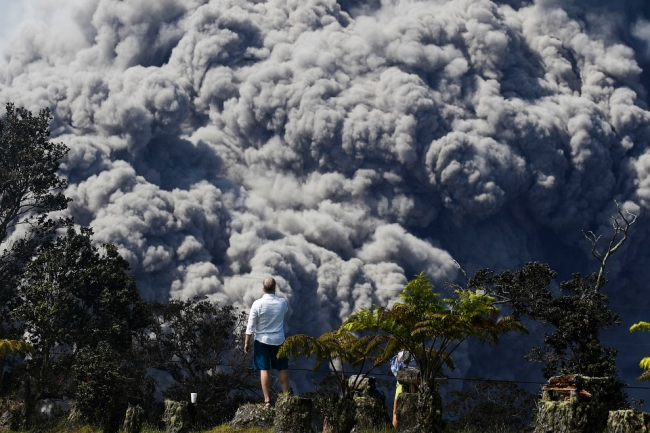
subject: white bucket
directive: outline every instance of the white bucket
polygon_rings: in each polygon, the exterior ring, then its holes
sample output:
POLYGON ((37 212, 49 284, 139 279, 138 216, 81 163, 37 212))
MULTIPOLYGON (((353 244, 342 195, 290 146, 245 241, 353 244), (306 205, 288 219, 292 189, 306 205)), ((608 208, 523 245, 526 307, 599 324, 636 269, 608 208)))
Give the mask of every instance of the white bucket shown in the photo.
POLYGON ((194 404, 197 402, 197 393, 191 393, 191 403, 194 404))

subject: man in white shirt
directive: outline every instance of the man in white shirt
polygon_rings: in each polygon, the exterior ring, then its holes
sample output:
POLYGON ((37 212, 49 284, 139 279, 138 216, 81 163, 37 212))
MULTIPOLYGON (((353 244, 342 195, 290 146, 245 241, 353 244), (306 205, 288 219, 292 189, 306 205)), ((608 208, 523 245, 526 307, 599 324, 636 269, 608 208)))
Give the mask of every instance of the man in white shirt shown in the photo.
POLYGON ((284 330, 284 316, 288 309, 286 300, 275 295, 276 281, 269 276, 263 283, 264 296, 253 303, 250 312, 246 332, 244 351, 247 354, 251 352, 251 340, 254 334, 253 361, 254 369, 260 371, 261 384, 266 405, 270 407, 270 375, 269 370, 272 368, 278 370, 278 376, 283 392, 289 391, 288 358, 277 358, 278 347, 285 341, 284 330))

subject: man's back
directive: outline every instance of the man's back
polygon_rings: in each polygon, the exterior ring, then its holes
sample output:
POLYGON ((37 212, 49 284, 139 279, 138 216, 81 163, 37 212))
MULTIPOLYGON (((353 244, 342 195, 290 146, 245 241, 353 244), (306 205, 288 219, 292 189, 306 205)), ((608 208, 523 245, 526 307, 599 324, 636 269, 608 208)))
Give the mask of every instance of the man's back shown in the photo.
POLYGON ((255 340, 259 341, 266 344, 279 345, 283 343, 285 338, 284 333, 284 316, 288 308, 286 300, 273 294, 264 294, 263 297, 255 301, 252 306, 246 333, 250 333, 255 334, 255 340))

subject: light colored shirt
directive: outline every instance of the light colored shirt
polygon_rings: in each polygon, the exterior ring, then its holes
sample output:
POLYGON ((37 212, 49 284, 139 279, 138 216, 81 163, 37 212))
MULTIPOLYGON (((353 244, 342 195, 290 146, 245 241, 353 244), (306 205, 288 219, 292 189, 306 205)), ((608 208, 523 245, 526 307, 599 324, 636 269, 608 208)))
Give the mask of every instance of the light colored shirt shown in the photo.
POLYGON ((264 294, 263 297, 255 301, 252 305, 248 319, 246 334, 250 335, 254 335, 254 339, 262 343, 273 345, 280 345, 285 341, 284 328, 284 317, 288 309, 287 301, 283 298, 280 298, 274 294, 264 294))
POLYGON ((417 364, 413 356, 409 355, 408 356, 409 359, 405 359, 405 351, 401 351, 391 359, 391 370, 393 374, 397 377, 397 373, 398 371, 408 367, 413 368, 417 368, 417 364))

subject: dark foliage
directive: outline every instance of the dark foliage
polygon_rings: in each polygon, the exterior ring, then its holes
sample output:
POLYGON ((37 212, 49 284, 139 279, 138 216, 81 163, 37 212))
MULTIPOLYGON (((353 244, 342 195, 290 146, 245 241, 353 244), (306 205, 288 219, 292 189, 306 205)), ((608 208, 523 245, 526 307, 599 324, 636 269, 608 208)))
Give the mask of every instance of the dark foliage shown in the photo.
POLYGON ((451 400, 445 405, 445 409, 450 417, 454 419, 451 425, 460 430, 483 431, 495 431, 499 429, 507 428, 511 431, 520 431, 532 422, 536 408, 538 397, 510 382, 484 381, 485 380, 466 381, 466 389, 450 391, 451 400))
POLYGON ((23 108, 16 108, 9 102, 6 106, 6 117, 0 121, 0 193, 0 243, 5 239, 8 229, 19 223, 30 223, 34 217, 28 217, 32 214, 38 215, 52 211, 65 209, 69 200, 61 191, 67 186, 66 181, 57 175, 60 161, 68 152, 68 148, 62 143, 53 143, 49 141, 50 132, 49 127, 52 116, 48 109, 41 110, 38 117, 34 117, 31 112, 23 108))
MULTIPOLYGON (((596 287, 598 273, 584 277, 577 273, 571 279, 560 283, 560 294, 554 294, 549 286, 557 275, 548 265, 531 261, 515 272, 505 271, 497 274, 488 269, 478 271, 469 281, 468 286, 482 289, 502 303, 510 305, 512 309, 512 315, 516 317, 525 317, 551 325, 555 329, 550 334, 545 332, 544 347, 534 347, 525 359, 544 363, 543 373, 546 378, 563 374, 577 374, 593 377, 609 377, 613 379, 607 405, 613 410, 626 406, 627 397, 624 391, 625 384, 619 377, 615 362, 618 351, 614 348, 606 348, 600 341, 600 332, 621 323, 620 317, 608 308, 609 298, 596 287)), ((605 282, 601 277, 600 288, 605 282)))
POLYGON ((16 108, 9 102, 6 106, 6 115, 0 121, 0 243, 4 242, 10 229, 18 224, 28 224, 30 228, 24 237, 13 241, 11 245, 3 245, 3 251, 0 255, 0 338, 15 338, 19 336, 8 317, 16 294, 15 290, 24 265, 37 253, 38 247, 50 240, 57 228, 69 223, 69 220, 54 221, 47 218, 47 212, 65 209, 69 200, 61 192, 67 186, 65 180, 57 175, 60 161, 68 152, 68 148, 62 143, 53 143, 49 141, 49 126, 52 116, 49 110, 42 110, 36 118, 25 108, 16 108))
POLYGON ((133 277, 127 273, 128 264, 112 245, 105 245, 101 248, 93 247, 91 240, 92 231, 84 227, 79 231, 69 228, 66 234, 45 245, 37 256, 26 265, 18 287, 18 300, 11 314, 21 332, 27 333, 35 349, 31 357, 15 371, 22 381, 30 380, 31 399, 72 397, 76 388, 73 373, 82 354, 104 353, 110 348, 118 364, 131 351, 133 335, 148 323, 144 304, 137 291, 133 277))
POLYGON ((173 383, 164 391, 164 397, 179 401, 188 401, 192 391, 198 393, 197 418, 197 425, 204 427, 214 426, 232 418, 240 402, 256 397, 259 386, 257 377, 253 372, 250 359, 246 359, 241 349, 243 346, 242 335, 247 314, 239 313, 233 306, 221 306, 217 303, 206 299, 195 298, 191 300, 172 300, 168 304, 154 303, 150 305, 154 323, 140 339, 140 345, 148 354, 148 365, 166 373, 173 379, 173 383))
POLYGON ((114 433, 118 431, 124 417, 128 404, 142 404, 145 399, 155 391, 155 385, 152 378, 147 377, 143 364, 135 363, 128 357, 112 348, 106 341, 102 341, 94 348, 90 348, 80 351, 74 366, 76 388, 75 393, 75 408, 79 413, 82 419, 97 425, 101 427, 104 433, 114 433))

